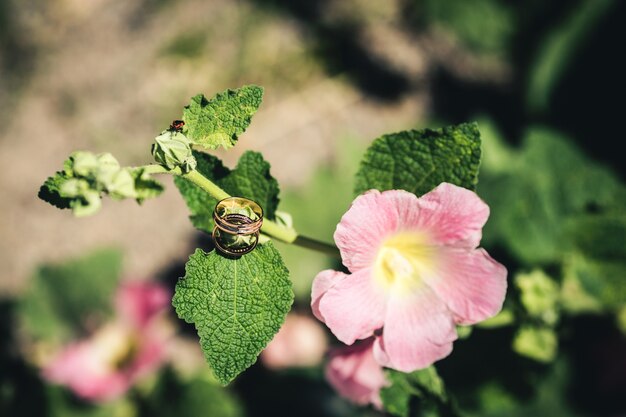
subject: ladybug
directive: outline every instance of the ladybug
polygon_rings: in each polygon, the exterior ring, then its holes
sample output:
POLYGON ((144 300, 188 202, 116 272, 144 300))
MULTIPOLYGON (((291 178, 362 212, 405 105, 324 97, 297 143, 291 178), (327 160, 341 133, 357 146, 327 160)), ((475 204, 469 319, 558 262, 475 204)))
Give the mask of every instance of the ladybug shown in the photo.
POLYGON ((178 132, 182 132, 183 127, 185 123, 183 120, 174 120, 170 126, 170 130, 178 132))

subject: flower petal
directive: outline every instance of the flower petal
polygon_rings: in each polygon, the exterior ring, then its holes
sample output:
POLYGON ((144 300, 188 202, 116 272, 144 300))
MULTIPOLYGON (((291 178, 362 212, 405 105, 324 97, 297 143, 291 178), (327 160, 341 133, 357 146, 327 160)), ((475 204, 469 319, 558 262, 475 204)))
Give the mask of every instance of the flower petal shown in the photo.
POLYGON ((419 198, 417 207, 413 208, 407 196, 393 195, 397 206, 405 206, 401 228, 411 230, 426 231, 437 244, 459 246, 473 249, 477 247, 482 237, 482 229, 489 216, 489 207, 473 192, 464 188, 448 183, 442 183, 433 190, 419 198))
POLYGON ((319 312, 326 324, 339 340, 347 344, 352 344, 357 339, 362 339, 372 335, 373 331, 380 328, 383 324, 386 301, 386 295, 373 280, 371 268, 367 268, 352 274, 346 275, 327 291, 321 298, 319 302, 319 312))
POLYGON ((145 327, 151 320, 169 307, 171 302, 171 293, 162 285, 154 282, 144 281, 125 281, 118 289, 115 302, 118 313, 125 318, 137 328, 145 327))
POLYGON ((312 284, 311 303, 311 308, 315 317, 322 322, 326 322, 325 321, 319 310, 319 305, 321 298, 329 289, 346 276, 346 274, 333 270, 324 270, 317 274, 312 284))
POLYGON ((455 321, 459 324, 467 325, 476 323, 496 315, 501 309, 506 294, 507 284, 507 271, 505 267, 491 258, 484 249, 468 250, 450 247, 442 249, 439 254, 439 269, 432 275, 423 275, 426 282, 455 315, 455 321))
POLYGON ((352 272, 356 272, 373 264, 380 245, 384 238, 397 230, 398 221, 398 212, 390 200, 384 196, 387 192, 381 193, 376 190, 371 190, 356 198, 349 209, 343 216, 334 233, 334 239, 341 253, 343 264, 352 272))
POLYGON ((63 351, 49 364, 43 370, 43 378, 50 382, 66 386, 78 396, 87 400, 98 402, 104 402, 112 400, 120 396, 127 391, 130 385, 130 380, 124 374, 101 362, 97 349, 91 342, 86 341, 71 345, 63 351))
POLYGON ((389 300, 383 331, 382 339, 376 347, 376 358, 381 361, 386 361, 385 366, 404 372, 410 372, 430 366, 434 362, 443 358, 450 354, 452 350, 452 343, 457 337, 452 314, 445 305, 428 286, 424 285, 410 294, 392 294, 389 300))
POLYGON ((482 236, 482 228, 489 217, 489 208, 473 191, 448 183, 442 183, 432 191, 419 198, 409 192, 402 190, 390 190, 382 192, 372 190, 356 198, 339 223, 333 237, 340 250, 344 265, 352 272, 368 267, 373 263, 382 242, 389 236, 399 231, 413 231, 426 232, 435 243, 439 244, 473 248, 477 247, 482 236))
POLYGON ((326 377, 330 384, 343 396, 358 404, 365 405, 371 403, 380 409, 382 405, 379 393, 380 389, 387 385, 383 369, 375 360, 372 351, 373 337, 354 345, 334 350, 330 355, 330 360, 326 368, 326 377))

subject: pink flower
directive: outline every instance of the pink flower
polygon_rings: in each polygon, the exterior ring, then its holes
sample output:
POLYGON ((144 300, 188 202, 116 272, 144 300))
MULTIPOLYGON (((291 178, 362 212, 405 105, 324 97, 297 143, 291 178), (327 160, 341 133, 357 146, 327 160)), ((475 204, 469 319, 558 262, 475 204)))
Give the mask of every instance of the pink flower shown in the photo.
POLYGON ((339 394, 351 400, 356 404, 365 405, 370 403, 381 410, 382 404, 379 393, 380 389, 388 385, 382 368, 375 359, 373 353, 374 337, 347 347, 332 350, 330 354, 330 359, 326 368, 326 378, 339 394))
POLYGON ((169 307, 172 298, 170 292, 165 288, 162 285, 147 281, 132 281, 123 284, 116 295, 115 303, 115 307, 118 314, 124 317, 136 327, 139 328, 146 326, 154 317, 169 307))
POLYGON ((295 313, 291 313, 287 315, 285 322, 278 333, 261 354, 261 359, 265 366, 272 369, 281 369, 291 367, 310 367, 318 365, 322 362, 327 346, 327 337, 325 332, 318 322, 308 316, 295 313))
POLYGON ((371 191, 357 197, 337 227, 334 238, 340 250, 344 264, 352 274, 328 270, 320 272, 313 283, 312 296, 312 309, 317 318, 326 323, 339 340, 347 344, 378 334, 373 344, 374 356, 380 365, 406 372, 424 368, 451 353, 452 343, 457 337, 455 324, 473 324, 493 316, 500 311, 506 292, 506 269, 490 257, 484 249, 476 249, 482 236, 481 230, 489 215, 489 207, 469 190, 447 183, 443 183, 421 198, 403 190, 371 191))
POLYGON ((161 319, 169 303, 170 296, 167 290, 158 284, 145 282, 127 282, 120 287, 116 296, 117 320, 104 326, 88 339, 74 343, 66 348, 49 364, 43 369, 43 376, 48 381, 66 386, 78 396, 91 401, 102 402, 112 400, 123 394, 140 378, 156 370, 165 358, 167 342, 171 332, 161 319))

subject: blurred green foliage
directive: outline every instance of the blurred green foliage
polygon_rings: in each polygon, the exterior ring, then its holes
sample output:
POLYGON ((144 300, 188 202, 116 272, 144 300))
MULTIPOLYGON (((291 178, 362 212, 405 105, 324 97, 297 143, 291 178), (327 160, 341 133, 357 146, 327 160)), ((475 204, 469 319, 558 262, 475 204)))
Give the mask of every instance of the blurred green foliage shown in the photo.
POLYGON ((122 267, 122 256, 120 251, 112 249, 103 249, 63 263, 43 265, 37 269, 30 282, 30 287, 21 299, 19 305, 19 316, 28 335, 38 340, 59 344, 86 333, 109 317, 112 311, 112 299, 120 279, 122 267))
POLYGON ((0 301, 0 318, 4 324, 0 329, 0 414, 9 416, 92 417, 157 417, 190 416, 236 417, 245 415, 243 409, 233 393, 221 388, 205 367, 183 375, 167 365, 153 377, 145 379, 127 395, 115 400, 100 404, 83 401, 64 387, 44 384, 31 362, 39 362, 41 353, 48 356, 92 333, 111 319, 115 291, 119 284, 122 270, 121 253, 113 249, 101 249, 61 263, 43 265, 37 269, 30 287, 15 307, 0 301), (12 312, 22 324, 18 334, 13 327, 12 312), (13 339, 19 334, 26 344, 18 346, 13 339))
MULTIPOLYGON (((563 259, 563 255, 576 248, 576 242, 570 235, 583 215, 593 215, 595 211, 603 212, 616 210, 622 202, 620 196, 624 194, 624 189, 610 171, 588 159, 564 136, 545 128, 531 128, 526 133, 521 149, 516 151, 511 149, 504 151, 505 157, 509 162, 501 165, 487 160, 481 172, 479 193, 489 204, 492 209, 492 216, 485 229, 485 238, 488 245, 498 243, 508 248, 514 255, 527 264, 557 262, 563 259)), ((501 142, 485 146, 506 149, 501 142)), ((497 141, 497 136, 490 136, 486 141, 497 141)))
POLYGON ((530 110, 534 112, 546 112, 550 103, 550 99, 557 83, 561 80, 563 72, 567 70, 576 54, 580 50, 589 34, 616 2, 612 0, 586 0, 579 3, 580 5, 571 11, 569 15, 546 35, 545 39, 535 55, 529 75, 527 90, 527 101, 530 110))
MULTIPOLYGON (((333 160, 329 164, 318 167, 305 186, 284 190, 281 197, 281 209, 294 214, 294 228, 302 234, 326 242, 332 242, 335 229, 342 216, 348 209, 353 199, 354 177, 357 171, 361 155, 363 154, 364 146, 353 138, 346 137, 336 142, 333 160)), ((305 250, 301 248, 276 242, 276 246, 280 251, 289 270, 297 301, 308 305, 310 300, 311 284, 317 272, 339 266, 341 262, 329 258, 323 254, 307 250, 305 257, 305 250)))
POLYGON ((435 367, 433 366, 408 374, 391 370, 387 370, 387 377, 391 385, 381 390, 381 397, 386 411, 396 416, 407 417, 411 416, 411 409, 417 410, 417 416, 424 417, 444 415, 450 415, 453 411, 448 399, 443 380, 439 376, 435 367))
POLYGON ((237 417, 245 415, 240 403, 234 394, 218 386, 215 382, 203 377, 202 373, 187 380, 182 379, 167 367, 162 373, 155 386, 141 406, 141 415, 153 417, 174 417, 197 416, 224 417, 237 417))
POLYGON ((470 2, 461 0, 415 0, 416 13, 423 24, 431 24, 442 28, 454 34, 467 47, 479 53, 501 55, 505 55, 515 29, 515 18, 514 9, 508 2, 500 0, 475 0, 470 2))

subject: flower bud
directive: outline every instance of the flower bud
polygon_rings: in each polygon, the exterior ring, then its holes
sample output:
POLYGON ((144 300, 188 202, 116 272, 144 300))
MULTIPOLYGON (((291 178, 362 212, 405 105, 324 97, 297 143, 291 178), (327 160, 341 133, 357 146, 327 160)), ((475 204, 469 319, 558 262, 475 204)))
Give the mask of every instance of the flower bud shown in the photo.
POLYGON ((89 216, 95 214, 100 208, 102 204, 101 199, 100 192, 93 190, 86 190, 81 197, 74 200, 70 203, 73 211, 73 214, 77 217, 89 216))
POLYGON ((97 156, 97 168, 95 173, 97 182, 104 185, 106 188, 110 188, 111 182, 113 178, 120 170, 120 165, 116 158, 109 153, 102 153, 97 156))
POLYGON ((74 178, 69 178, 62 183, 59 188, 59 192, 61 197, 68 198, 72 198, 81 197, 89 188, 89 184, 86 180, 82 179, 74 178))
POLYGON ((117 199, 132 198, 136 197, 135 184, 134 178, 131 174, 128 169, 121 169, 112 175, 111 180, 107 186, 107 190, 111 198, 117 199))
POLYGON ((97 158, 93 153, 84 151, 77 151, 72 153, 70 157, 70 161, 71 169, 74 174, 78 176, 85 177, 95 173, 98 168, 98 162, 97 158))
POLYGON ((179 167, 184 174, 196 168, 196 160, 192 153, 191 142, 182 133, 168 130, 155 138, 155 142, 152 147, 152 154, 155 160, 160 164, 169 169, 174 169, 179 167))

